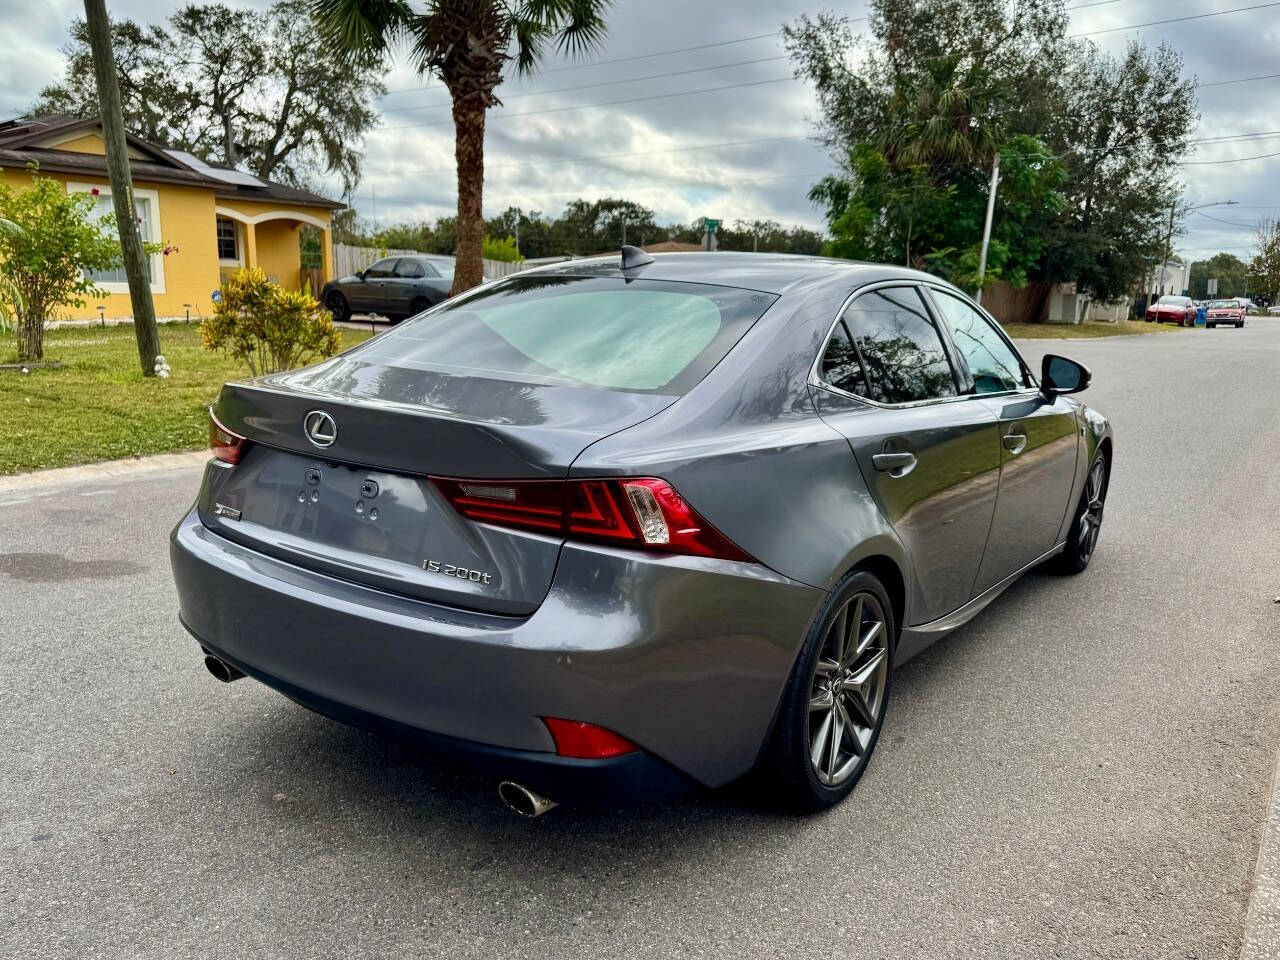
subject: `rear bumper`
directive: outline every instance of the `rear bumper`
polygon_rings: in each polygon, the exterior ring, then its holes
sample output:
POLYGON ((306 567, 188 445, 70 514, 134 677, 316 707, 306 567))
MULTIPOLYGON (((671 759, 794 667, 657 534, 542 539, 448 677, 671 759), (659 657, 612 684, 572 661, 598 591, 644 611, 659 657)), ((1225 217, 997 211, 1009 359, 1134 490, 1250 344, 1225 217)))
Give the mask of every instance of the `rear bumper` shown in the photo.
POLYGON ((379 591, 290 565, 229 541, 204 527, 193 510, 171 534, 171 558, 183 624, 208 650, 306 706, 348 722, 418 739, 548 793, 559 790, 608 796, 674 789, 686 779, 705 786, 719 786, 749 771, 770 733, 776 706, 822 592, 754 565, 684 557, 663 557, 571 544, 564 547, 550 591, 538 610, 524 619, 473 613, 379 591), (635 742, 643 751, 610 761, 579 761, 556 757, 543 716, 557 716, 599 724, 635 742))
POLYGON ((540 751, 514 750, 431 733, 323 697, 266 674, 203 641, 201 647, 310 710, 347 724, 425 747, 535 789, 554 799, 586 798, 596 802, 631 801, 668 796, 694 790, 698 784, 645 751, 599 760, 567 758, 540 751))

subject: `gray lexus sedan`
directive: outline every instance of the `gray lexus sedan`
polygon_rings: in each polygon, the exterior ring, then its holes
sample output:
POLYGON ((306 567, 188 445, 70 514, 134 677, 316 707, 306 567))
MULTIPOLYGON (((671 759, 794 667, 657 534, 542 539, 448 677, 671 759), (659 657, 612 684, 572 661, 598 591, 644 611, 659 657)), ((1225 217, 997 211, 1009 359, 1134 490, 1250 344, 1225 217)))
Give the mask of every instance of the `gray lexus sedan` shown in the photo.
POLYGON ((630 247, 617 256, 558 264, 481 286, 310 368, 225 385, 210 418, 212 454, 197 501, 170 538, 181 616, 219 680, 252 677, 324 715, 423 742, 498 773, 504 801, 531 816, 561 800, 629 797, 729 782, 751 772, 793 807, 817 809, 842 800, 864 772, 886 718, 896 667, 978 613, 1022 573, 1046 561, 1067 574, 1085 570, 1097 545, 1114 445, 1108 421, 1070 395, 1089 386, 1089 370, 1064 357, 1046 356, 1038 380, 996 323, 959 290, 935 277, 903 268, 782 255, 692 253, 651 256, 630 247))

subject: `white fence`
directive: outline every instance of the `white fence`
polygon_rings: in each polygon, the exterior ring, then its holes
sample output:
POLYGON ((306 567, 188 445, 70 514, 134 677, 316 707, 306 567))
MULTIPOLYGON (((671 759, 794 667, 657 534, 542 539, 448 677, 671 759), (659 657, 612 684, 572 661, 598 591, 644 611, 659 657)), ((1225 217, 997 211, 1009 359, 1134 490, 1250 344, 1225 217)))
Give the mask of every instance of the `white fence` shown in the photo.
MULTIPOLYGON (((372 265, 376 260, 389 256, 418 254, 422 251, 358 246, 334 243, 334 267, 337 277, 350 276, 372 265)), ((526 268, 524 263, 508 262, 485 259, 483 263, 483 274, 486 279, 498 279, 526 268)))

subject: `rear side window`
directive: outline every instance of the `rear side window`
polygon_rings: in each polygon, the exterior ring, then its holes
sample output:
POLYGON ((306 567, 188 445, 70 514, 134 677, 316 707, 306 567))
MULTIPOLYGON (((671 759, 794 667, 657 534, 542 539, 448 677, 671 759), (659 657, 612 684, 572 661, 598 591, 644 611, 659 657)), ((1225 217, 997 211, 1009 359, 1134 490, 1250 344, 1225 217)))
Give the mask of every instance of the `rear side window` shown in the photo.
POLYGON ((545 275, 513 278, 400 325, 357 352, 390 365, 514 381, 682 395, 716 365, 777 297, 755 291, 701 284, 603 277, 545 275))
POLYGON ((833 331, 822 360, 821 375, 825 382, 846 392, 858 395, 867 395, 867 385, 859 358, 843 322, 838 321, 833 331))
POLYGON ((421 262, 410 258, 402 258, 399 261, 395 271, 395 276, 401 278, 418 278, 426 276, 424 268, 421 262))
POLYGON ((912 287, 882 289, 858 296, 845 313, 843 320, 858 349, 867 385, 865 390, 850 391, 880 403, 897 404, 954 396, 957 392, 954 376, 939 333, 929 316, 918 291, 912 287))
POLYGON ((986 317, 958 298, 939 290, 934 290, 934 299, 952 331, 954 346, 963 357, 973 378, 976 393, 983 394, 1017 390, 1024 386, 1023 370, 1017 355, 986 317))

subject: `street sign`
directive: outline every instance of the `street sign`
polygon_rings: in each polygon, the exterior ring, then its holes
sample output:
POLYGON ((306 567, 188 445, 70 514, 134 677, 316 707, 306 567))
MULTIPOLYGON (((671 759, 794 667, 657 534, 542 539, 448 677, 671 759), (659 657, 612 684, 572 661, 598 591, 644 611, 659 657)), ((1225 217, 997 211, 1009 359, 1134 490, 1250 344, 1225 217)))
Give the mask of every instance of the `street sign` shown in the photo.
POLYGON ((704 231, 711 234, 716 233, 721 225, 722 221, 718 219, 704 218, 703 221, 704 231))
POLYGON ((1215 297, 1218 292, 1218 278, 1209 278, 1207 281, 1207 295, 1210 297, 1215 297))

